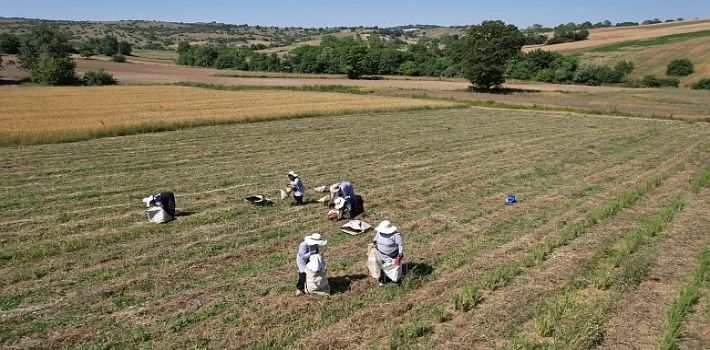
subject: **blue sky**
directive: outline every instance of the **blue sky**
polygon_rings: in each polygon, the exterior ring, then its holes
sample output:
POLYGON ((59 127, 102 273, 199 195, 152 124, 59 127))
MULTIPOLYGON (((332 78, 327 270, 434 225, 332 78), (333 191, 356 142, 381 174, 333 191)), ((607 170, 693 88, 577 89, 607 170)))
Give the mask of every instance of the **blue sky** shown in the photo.
POLYGON ((537 23, 553 27, 559 24, 570 22, 580 23, 588 20, 593 23, 609 20, 613 23, 628 21, 642 22, 647 19, 710 18, 710 0, 645 0, 628 1, 590 0, 586 1, 564 0, 541 0, 537 1, 491 0, 484 1, 466 0, 352 0, 348 1, 282 0, 252 0, 248 1, 226 0, 117 0, 107 1, 103 0, 87 1, 83 0, 63 1, 37 0, 0 0, 0 17, 15 17, 78 20, 155 20, 177 22, 217 22, 235 24, 288 27, 308 27, 371 26, 388 27, 412 24, 429 24, 447 26, 477 24, 484 20, 498 19, 522 28, 537 23))

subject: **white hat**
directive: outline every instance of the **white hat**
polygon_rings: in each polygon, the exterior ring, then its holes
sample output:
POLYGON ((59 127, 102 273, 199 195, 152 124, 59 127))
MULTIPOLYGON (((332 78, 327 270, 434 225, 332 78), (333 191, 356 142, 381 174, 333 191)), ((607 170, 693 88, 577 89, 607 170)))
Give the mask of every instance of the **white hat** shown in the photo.
POLYGON ((299 177, 299 175, 293 171, 289 171, 288 174, 290 176, 295 177, 299 177))
POLYGON ((150 203, 153 202, 154 198, 155 197, 151 195, 151 196, 146 197, 141 200, 146 204, 147 207, 150 207, 150 203))
POLYGON ((378 226, 374 229, 378 232, 386 234, 390 234, 393 233, 397 231, 397 227, 393 225, 390 221, 386 220, 385 220, 381 222, 380 222, 378 226))
POLYGON ((334 205, 335 209, 342 209, 346 203, 345 199, 341 197, 339 197, 334 200, 334 205))
POLYGON ((309 245, 325 245, 327 244, 327 240, 323 239, 319 233, 314 233, 310 235, 305 237, 304 236, 304 241, 309 245))
POLYGON ((340 185, 339 183, 335 183, 330 186, 330 192, 333 193, 337 193, 340 189, 340 185))

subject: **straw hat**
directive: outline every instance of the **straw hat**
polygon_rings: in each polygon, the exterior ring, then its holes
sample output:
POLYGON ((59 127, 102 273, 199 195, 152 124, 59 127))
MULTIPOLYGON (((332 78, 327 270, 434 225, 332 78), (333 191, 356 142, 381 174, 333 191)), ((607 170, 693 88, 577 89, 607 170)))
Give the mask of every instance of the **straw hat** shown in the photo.
POLYGON ((338 183, 336 183, 330 186, 330 192, 333 193, 338 193, 340 189, 340 184, 338 183))
POLYGON ((378 232, 386 234, 390 234, 395 232, 397 231, 397 227, 387 220, 384 220, 374 229, 378 232))
POLYGON ((309 245, 325 245, 327 244, 327 240, 323 239, 321 235, 318 233, 314 233, 310 235, 305 237, 304 236, 304 241, 309 245))

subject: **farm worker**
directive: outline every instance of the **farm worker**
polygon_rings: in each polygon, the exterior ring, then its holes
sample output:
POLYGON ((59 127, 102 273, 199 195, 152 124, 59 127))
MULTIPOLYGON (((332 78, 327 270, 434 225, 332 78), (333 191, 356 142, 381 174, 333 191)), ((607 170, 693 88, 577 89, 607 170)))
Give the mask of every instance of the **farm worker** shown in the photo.
POLYGON ((331 220, 339 220, 343 218, 343 213, 344 207, 346 202, 344 198, 340 197, 336 197, 334 201, 334 209, 331 209, 328 213, 328 219, 331 220))
POLYGON ((313 233, 313 234, 306 236, 302 242, 299 245, 296 257, 296 262, 299 273, 298 279, 296 287, 297 287, 296 295, 301 295, 305 293, 306 281, 306 269, 312 255, 319 254, 319 247, 327 244, 327 240, 323 239, 319 233, 313 233))
POLYGON ((175 197, 173 192, 160 192, 142 199, 148 208, 145 212, 150 222, 163 223, 171 221, 175 216, 175 197))
POLYGON ((349 212, 352 206, 351 199, 355 194, 353 185, 349 182, 345 181, 343 181, 336 183, 332 184, 329 189, 330 191, 330 197, 331 199, 330 204, 333 205, 335 204, 335 199, 339 197, 345 199, 346 202, 343 211, 345 213, 349 212))
POLYGON ((373 239, 373 243, 379 254, 382 264, 382 270, 380 276, 379 283, 380 287, 387 283, 393 282, 401 286, 401 278, 402 272, 401 261, 403 257, 403 248, 404 244, 401 235, 396 226, 387 220, 383 220, 375 229, 376 233, 373 239))
POLYGON ((296 205, 304 205, 303 198, 305 192, 305 187, 301 179, 298 174, 290 170, 287 175, 290 181, 290 189, 292 190, 296 205))

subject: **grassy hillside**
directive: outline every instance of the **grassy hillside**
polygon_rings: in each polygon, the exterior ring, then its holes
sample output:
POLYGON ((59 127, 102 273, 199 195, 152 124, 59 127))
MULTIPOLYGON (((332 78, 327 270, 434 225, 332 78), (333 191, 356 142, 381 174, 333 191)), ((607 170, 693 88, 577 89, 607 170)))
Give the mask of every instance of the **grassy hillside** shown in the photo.
MULTIPOLYGON (((269 51, 284 52, 298 45, 307 44, 318 44, 322 36, 327 34, 341 36, 366 35, 378 28, 353 27, 321 28, 271 27, 215 23, 176 23, 172 22, 127 20, 123 21, 73 21, 9 18, 0 17, 0 32, 8 32, 19 35, 27 33, 31 27, 40 23, 47 24, 70 35, 72 40, 79 41, 91 38, 102 38, 106 35, 114 35, 120 40, 126 40, 139 49, 173 49, 176 42, 185 40, 200 44, 209 42, 242 45, 262 44, 269 47, 269 51)), ((419 29, 410 31, 404 39, 415 43, 419 37, 430 36, 435 37, 443 33, 460 34, 464 32, 464 27, 411 26, 419 29)))
POLYGON ((653 39, 628 41, 606 46, 597 47, 586 52, 581 55, 582 62, 612 65, 621 60, 626 60, 634 62, 636 68, 630 77, 639 79, 648 74, 653 74, 660 77, 665 76, 668 63, 674 59, 687 58, 693 62, 695 70, 693 74, 681 78, 681 85, 687 85, 702 78, 710 77, 710 30, 692 33, 659 37, 653 39))
POLYGON ((688 21, 633 27, 594 29, 590 31, 589 39, 585 41, 548 46, 526 47, 527 52, 535 47, 581 57, 581 63, 589 63, 612 66, 620 60, 627 60, 633 62, 636 68, 629 77, 633 79, 641 79, 646 75, 652 74, 661 77, 665 77, 666 67, 671 60, 681 58, 688 58, 695 64, 695 73, 689 76, 681 78, 681 86, 688 86, 693 82, 705 77, 710 77, 710 20, 693 20, 688 21))

